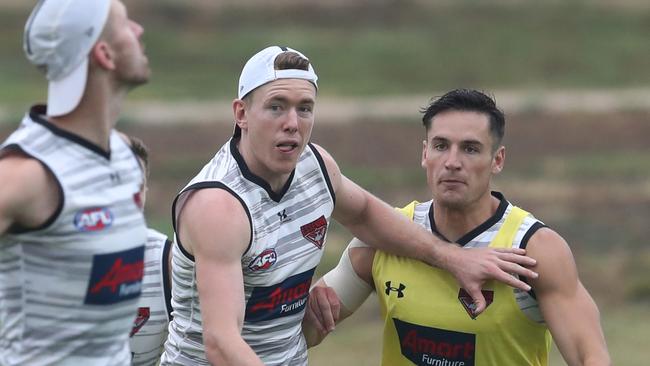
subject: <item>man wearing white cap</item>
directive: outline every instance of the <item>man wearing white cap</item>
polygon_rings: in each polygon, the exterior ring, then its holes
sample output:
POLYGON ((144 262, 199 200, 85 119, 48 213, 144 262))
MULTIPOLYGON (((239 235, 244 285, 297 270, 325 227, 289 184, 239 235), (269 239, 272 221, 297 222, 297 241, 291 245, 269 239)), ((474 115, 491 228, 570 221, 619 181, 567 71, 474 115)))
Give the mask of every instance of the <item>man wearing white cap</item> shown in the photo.
POLYGON ((310 143, 317 89, 317 75, 306 56, 286 47, 271 46, 257 53, 245 64, 239 80, 238 98, 232 102, 236 124, 234 135, 175 199, 172 211, 175 231, 175 244, 172 250, 172 303, 174 315, 161 361, 161 365, 307 365, 307 353, 301 325, 313 273, 321 257, 331 216, 370 245, 450 270, 476 301, 480 312, 486 306, 479 289, 483 281, 494 278, 526 290, 530 287, 507 272, 528 276, 536 274, 520 265, 531 265, 535 262, 520 255, 523 250, 464 250, 443 242, 399 214, 390 207, 343 176, 333 158, 322 148, 310 143))
POLYGON ((150 73, 147 60, 139 40, 143 29, 128 18, 124 5, 118 0, 43 0, 38 2, 25 26, 24 49, 29 61, 45 72, 49 84, 47 105, 36 105, 26 114, 19 128, 0 147, 0 338, 0 365, 124 365, 130 362, 128 339, 141 289, 146 228, 138 192, 143 179, 141 168, 126 142, 114 130, 125 95, 130 89, 147 81, 150 73))

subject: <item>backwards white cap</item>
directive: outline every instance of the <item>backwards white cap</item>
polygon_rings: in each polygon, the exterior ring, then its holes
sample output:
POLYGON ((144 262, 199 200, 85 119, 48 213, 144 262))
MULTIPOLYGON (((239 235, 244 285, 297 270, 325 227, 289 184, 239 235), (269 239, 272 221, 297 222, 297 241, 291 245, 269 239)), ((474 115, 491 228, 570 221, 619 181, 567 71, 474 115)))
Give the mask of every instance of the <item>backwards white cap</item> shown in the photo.
POLYGON ((40 0, 32 12, 25 26, 25 32, 23 42, 24 50, 29 61, 44 71, 49 82, 47 116, 61 116, 69 113, 77 107, 83 95, 87 81, 89 53, 99 37, 107 20, 110 8, 111 0, 40 0))
MULTIPOLYGON (((310 62, 307 70, 293 69, 275 70, 275 60, 278 55, 287 52, 292 52, 297 54, 308 61, 306 56, 298 51, 287 47, 275 46, 270 46, 260 51, 249 59, 244 66, 239 79, 238 98, 242 99, 253 90, 265 84, 278 79, 287 79, 291 78, 298 79, 303 79, 311 82, 317 88, 317 76, 310 62)), ((241 130, 237 124, 235 124, 233 137, 239 137, 241 134, 241 130)))
POLYGON ((311 64, 309 64, 308 70, 291 69, 283 70, 275 70, 274 65, 276 57, 285 52, 293 52, 308 60, 308 58, 298 51, 287 47, 271 46, 262 50, 250 58, 244 66, 239 79, 238 98, 241 99, 254 89, 267 83, 279 79, 286 79, 291 78, 309 80, 317 89, 317 76, 311 64))

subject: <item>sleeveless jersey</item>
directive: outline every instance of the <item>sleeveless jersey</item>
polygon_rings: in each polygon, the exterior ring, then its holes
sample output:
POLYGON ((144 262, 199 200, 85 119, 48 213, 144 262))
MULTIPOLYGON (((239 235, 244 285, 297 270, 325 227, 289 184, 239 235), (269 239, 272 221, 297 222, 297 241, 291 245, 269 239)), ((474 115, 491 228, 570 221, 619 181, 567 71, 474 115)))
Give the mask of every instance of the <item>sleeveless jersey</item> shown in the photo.
MULTIPOLYGON (((486 310, 475 319, 471 311, 473 305, 470 296, 460 288, 454 277, 444 270, 432 268, 421 262, 377 251, 373 263, 373 279, 379 298, 384 325, 382 365, 435 365, 458 366, 527 365, 547 365, 551 339, 533 295, 494 281, 487 282, 482 289, 488 304, 486 310)), ((508 203, 500 193, 493 192, 501 203, 494 216, 459 240, 459 244, 469 247, 525 247, 529 237, 543 225, 526 212, 508 203)), ((401 210, 417 223, 436 233, 431 201, 422 204, 414 203, 401 210)))
POLYGON ((144 260, 144 275, 142 283, 142 292, 138 307, 137 314, 130 335, 130 346, 133 366, 155 366, 159 361, 168 332, 168 326, 171 315, 171 289, 169 285, 169 264, 168 259, 170 254, 171 244, 166 235, 149 228, 145 249, 144 260))
POLYGON ((110 136, 110 149, 108 153, 83 138, 58 128, 43 118, 44 106, 32 108, 19 127, 2 145, 3 151, 17 150, 40 161, 55 177, 61 197, 60 205, 53 216, 39 228, 29 229, 13 226, 0 240, 0 365, 124 365, 130 362, 128 338, 141 289, 146 226, 141 208, 139 193, 143 178, 139 164, 125 141, 113 130, 110 136))
MULTIPOLYGON (((307 347, 300 328, 314 271, 321 257, 335 197, 323 160, 313 145, 307 146, 281 193, 273 192, 267 182, 251 173, 237 148, 237 139, 233 137, 215 156, 176 198, 173 210, 174 222, 190 191, 208 188, 224 189, 237 198, 245 208, 251 228, 251 238, 249 246, 241 259, 245 296, 245 314, 242 337, 266 365, 307 365, 307 347)), ((202 338, 202 328, 195 273, 194 258, 185 251, 176 233, 172 256, 173 260, 172 289, 173 320, 170 324, 170 332, 162 359, 162 364, 207 365, 202 338)))

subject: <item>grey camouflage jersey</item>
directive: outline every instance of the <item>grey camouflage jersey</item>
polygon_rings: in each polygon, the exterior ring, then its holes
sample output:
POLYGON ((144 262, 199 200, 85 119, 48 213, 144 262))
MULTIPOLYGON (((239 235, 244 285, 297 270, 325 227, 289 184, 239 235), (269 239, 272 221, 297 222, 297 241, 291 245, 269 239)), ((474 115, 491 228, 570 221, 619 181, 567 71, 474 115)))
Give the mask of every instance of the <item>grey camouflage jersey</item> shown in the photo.
POLYGON ((55 214, 40 228, 30 229, 13 226, 0 240, 0 366, 23 365, 38 366, 45 365, 125 365, 129 363, 128 336, 136 309, 141 285, 146 225, 137 197, 143 177, 138 162, 126 143, 113 131, 110 136, 110 153, 76 135, 56 127, 41 116, 46 110, 41 106, 33 108, 19 127, 2 146, 4 152, 18 150, 40 161, 55 176, 62 198, 61 204, 55 214))
POLYGON ((138 307, 137 314, 130 335, 130 346, 133 366, 155 366, 159 361, 167 335, 168 326, 171 315, 171 290, 168 279, 170 275, 168 260, 171 248, 171 243, 165 234, 149 228, 145 249, 144 260, 144 275, 142 283, 142 292, 138 307))
MULTIPOLYGON (((239 199, 249 216, 252 233, 251 243, 241 259, 246 305, 242 336, 266 365, 307 365, 307 347, 300 329, 313 273, 321 257, 335 198, 322 158, 312 145, 306 147, 295 169, 281 193, 273 192, 267 183, 250 172, 236 146, 236 139, 223 146, 215 156, 176 198, 173 211, 175 218, 187 198, 187 192, 197 189, 214 188, 226 190, 239 199)), ((202 329, 193 257, 184 251, 176 235, 176 242, 172 250, 173 286, 172 292, 173 320, 170 324, 170 335, 165 345, 162 365, 208 365, 202 340, 202 329)))

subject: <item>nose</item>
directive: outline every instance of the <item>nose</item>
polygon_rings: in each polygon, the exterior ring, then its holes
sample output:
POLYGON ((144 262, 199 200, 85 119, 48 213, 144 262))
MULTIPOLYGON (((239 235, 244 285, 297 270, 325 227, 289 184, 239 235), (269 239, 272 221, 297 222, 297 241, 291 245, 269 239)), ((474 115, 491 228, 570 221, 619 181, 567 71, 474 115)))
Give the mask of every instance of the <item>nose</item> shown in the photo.
POLYGON ((138 23, 134 21, 130 21, 130 25, 137 38, 140 38, 144 32, 144 28, 138 23))
POLYGON ((298 129, 298 124, 299 118, 298 113, 295 108, 290 108, 288 111, 287 115, 284 122, 283 127, 284 130, 290 133, 295 133, 298 129))
POLYGON ((459 150, 457 147, 453 147, 449 149, 449 150, 445 160, 444 162, 446 170, 459 170, 461 167, 461 162, 459 158, 459 150))

